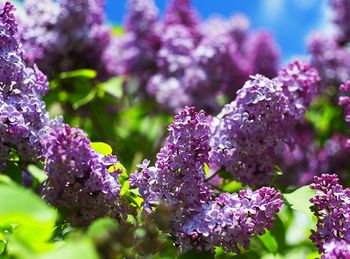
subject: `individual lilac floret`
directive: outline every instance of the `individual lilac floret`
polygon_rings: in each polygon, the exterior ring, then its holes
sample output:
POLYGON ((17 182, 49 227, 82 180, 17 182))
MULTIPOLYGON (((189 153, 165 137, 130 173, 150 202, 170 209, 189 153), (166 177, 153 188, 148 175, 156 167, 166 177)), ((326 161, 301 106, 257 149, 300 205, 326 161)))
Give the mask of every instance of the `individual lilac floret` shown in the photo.
POLYGON ((331 5, 335 12, 333 22, 338 26, 339 32, 340 35, 338 36, 342 42, 349 42, 350 40, 350 1, 348 0, 331 0, 331 5))
POLYGON ((52 130, 45 140, 46 160, 45 171, 47 172, 48 178, 43 190, 43 198, 58 208, 66 210, 68 214, 68 219, 70 223, 76 226, 86 226, 94 220, 101 217, 108 216, 116 218, 120 217, 121 208, 119 202, 119 196, 121 187, 118 181, 118 177, 121 172, 115 167, 118 162, 115 156, 103 156, 92 149, 91 144, 85 133, 81 130, 77 128, 70 128, 67 124, 52 130))
POLYGON ((284 86, 284 91, 290 102, 294 103, 295 113, 297 118, 301 119, 303 118, 307 108, 308 108, 312 101, 316 96, 318 92, 318 82, 321 81, 317 71, 308 64, 296 60, 290 63, 284 68, 280 70, 278 74, 278 78, 283 82, 284 86))
POLYGON ((350 67, 350 52, 338 44, 338 42, 332 36, 319 32, 311 34, 308 40, 308 49, 311 55, 311 65, 316 68, 320 75, 323 88, 327 88, 328 86, 333 85, 337 86, 342 83, 350 79, 349 75, 350 67))
POLYGON ((349 243, 350 239, 350 189, 344 189, 338 182, 338 178, 336 175, 324 174, 320 177, 314 177, 314 183, 310 185, 311 189, 317 190, 316 197, 309 199, 313 205, 312 209, 318 220, 317 223, 317 231, 312 231, 311 240, 314 242, 321 252, 323 252, 325 244, 331 242, 332 240, 337 241, 344 241, 349 243))
POLYGON ((238 193, 226 193, 222 194, 213 201, 208 204, 203 205, 203 211, 190 220, 184 225, 181 241, 181 246, 186 249, 190 249, 194 247, 198 250, 212 250, 217 246, 223 247, 227 251, 231 251, 239 253, 241 248, 249 249, 250 243, 250 238, 256 235, 263 235, 266 227, 268 229, 272 228, 274 220, 274 214, 278 212, 283 204, 280 194, 275 189, 265 187, 253 192, 251 189, 242 190, 238 193))
POLYGON ((264 31, 256 31, 250 35, 245 44, 245 50, 249 60, 253 67, 253 74, 258 73, 270 78, 275 77, 277 73, 279 57, 280 53, 278 46, 271 33, 264 31))
POLYGON ((340 92, 341 90, 342 94, 346 94, 344 97, 344 95, 339 97, 339 105, 344 106, 344 110, 345 120, 348 124, 350 127, 350 95, 349 97, 350 89, 350 80, 340 86, 340 92))
POLYGON ((323 247, 324 253, 321 254, 321 259, 346 259, 350 258, 350 244, 344 241, 335 241, 333 240, 328 243, 326 243, 323 247))
MULTIPOLYGON (((104 53, 113 42, 111 29, 104 24, 105 19, 104 14, 104 0, 62 0, 58 2, 51 0, 35 1, 37 0, 26 0, 24 4, 25 8, 25 13, 21 20, 20 27, 20 34, 25 52, 26 61, 30 64, 37 63, 39 67, 48 75, 52 76, 63 71, 68 71, 83 68, 89 68, 97 70, 100 79, 105 79, 110 76, 107 62, 111 59, 105 57, 112 52, 104 53)), ((118 54, 116 52, 113 57, 116 58, 118 54)))
POLYGON ((149 162, 145 162, 140 173, 135 172, 131 178, 130 183, 134 186, 139 188, 139 191, 144 200, 144 206, 147 210, 151 210, 153 206, 158 204, 162 201, 169 203, 174 213, 191 214, 210 198, 210 193, 208 184, 204 182, 204 163, 208 160, 209 146, 209 125, 204 112, 196 112, 194 108, 186 108, 174 117, 174 122, 168 128, 169 133, 166 146, 161 149, 157 156, 157 161, 154 167, 148 167, 149 162))
POLYGON ((41 157, 42 147, 40 140, 41 131, 47 126, 49 122, 48 115, 45 109, 45 104, 40 98, 48 91, 48 84, 46 76, 34 65, 32 68, 26 66, 23 57, 23 51, 20 44, 17 39, 17 25, 16 20, 13 14, 15 8, 8 2, 0 7, 0 29, 1 27, 0 39, 0 130, 1 152, 4 152, 2 159, 10 157, 6 153, 10 148, 14 148, 22 159, 27 162, 31 161, 35 161, 41 157))

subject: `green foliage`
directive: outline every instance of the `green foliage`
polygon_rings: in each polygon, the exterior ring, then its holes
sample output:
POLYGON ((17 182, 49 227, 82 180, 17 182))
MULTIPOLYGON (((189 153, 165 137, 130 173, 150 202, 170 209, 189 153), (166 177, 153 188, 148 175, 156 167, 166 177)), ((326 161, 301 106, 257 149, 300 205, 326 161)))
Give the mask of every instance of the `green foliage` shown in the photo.
POLYGON ((300 188, 291 193, 285 194, 283 196, 288 203, 290 204, 292 209, 303 213, 311 218, 314 217, 314 216, 310 208, 311 206, 310 198, 314 197, 316 193, 317 192, 313 190, 308 186, 304 186, 300 188))
POLYGON ((112 150, 111 146, 105 143, 101 142, 93 142, 90 144, 93 149, 97 152, 100 153, 105 156, 112 154, 112 150))

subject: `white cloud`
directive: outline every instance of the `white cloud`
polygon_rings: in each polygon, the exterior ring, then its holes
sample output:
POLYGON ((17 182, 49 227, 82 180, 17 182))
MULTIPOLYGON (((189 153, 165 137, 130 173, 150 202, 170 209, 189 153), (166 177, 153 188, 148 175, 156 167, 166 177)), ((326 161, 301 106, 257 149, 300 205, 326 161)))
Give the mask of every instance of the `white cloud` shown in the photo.
POLYGON ((262 12, 267 20, 272 21, 273 21, 280 17, 283 13, 285 5, 285 1, 287 0, 263 0, 262 3, 262 12))

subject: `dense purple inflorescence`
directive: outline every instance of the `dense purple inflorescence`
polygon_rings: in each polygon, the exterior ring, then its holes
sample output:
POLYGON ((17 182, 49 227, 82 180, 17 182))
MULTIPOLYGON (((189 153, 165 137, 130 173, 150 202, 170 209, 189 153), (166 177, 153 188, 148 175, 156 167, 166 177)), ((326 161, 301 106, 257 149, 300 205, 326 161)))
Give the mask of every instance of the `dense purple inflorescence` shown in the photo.
POLYGON ((13 14, 15 8, 8 2, 1 6, 0 13, 0 114, 0 152, 1 156, 0 161, 0 171, 5 165, 7 160, 10 156, 9 154, 10 148, 14 148, 24 161, 35 161, 41 157, 42 149, 42 145, 40 141, 40 132, 44 131, 49 122, 48 115, 45 109, 45 104, 40 98, 48 91, 48 84, 46 76, 34 65, 33 67, 26 67, 23 57, 23 51, 20 44, 17 39, 17 25, 16 20, 13 14))
POLYGON ((248 34, 249 23, 245 17, 241 15, 234 16, 228 21, 218 18, 211 19, 203 22, 192 8, 190 0, 172 0, 167 9, 163 20, 158 20, 156 8, 152 0, 130 0, 128 5, 129 9, 126 21, 126 34, 121 40, 120 48, 121 52, 118 68, 120 74, 137 77, 141 91, 155 98, 160 105, 172 111, 179 111, 186 105, 193 105, 216 113, 220 106, 217 99, 225 95, 230 99, 234 98, 236 92, 251 73, 266 73, 270 76, 276 76, 279 53, 277 45, 270 34, 264 31, 248 34), (173 98, 175 93, 178 98, 173 98))
POLYGON ((309 186, 313 189, 318 191, 315 197, 310 199, 313 204, 312 210, 317 218, 317 231, 312 231, 311 239, 321 251, 321 252, 327 249, 323 246, 332 241, 344 241, 349 243, 350 239, 350 230, 349 226, 350 220, 349 216, 350 214, 350 189, 344 189, 338 182, 338 178, 336 175, 324 174, 320 177, 314 177, 314 183, 309 186))
POLYGON ((324 251, 321 255, 321 259, 345 259, 350 258, 350 244, 344 241, 336 241, 332 240, 324 245, 323 247, 324 251))
POLYGON ((257 74, 239 90, 235 101, 225 106, 220 114, 212 120, 211 159, 211 166, 215 168, 223 167, 236 178, 247 184, 260 185, 270 181, 274 170, 274 156, 284 149, 285 144, 292 143, 292 131, 297 122, 302 119, 306 109, 316 94, 318 78, 317 72, 305 64, 295 61, 279 72, 279 76, 272 80, 257 74))
POLYGON ((107 51, 114 42, 110 28, 103 24, 105 19, 104 14, 104 0, 62 0, 58 2, 50 0, 39 1, 33 0, 25 0, 25 13, 21 20, 20 27, 20 34, 25 52, 26 61, 30 64, 37 63, 40 69, 50 76, 56 73, 73 70, 81 68, 91 68, 97 70, 100 78, 104 79, 110 76, 113 72, 109 66, 109 62, 116 58, 118 54, 107 51))
POLYGON ((130 185, 138 188, 144 200, 144 207, 149 214, 153 207, 161 203, 168 205, 172 216, 172 227, 171 232, 182 250, 196 249, 201 250, 213 250, 215 246, 222 246, 225 250, 239 252, 241 246, 248 248, 250 238, 255 235, 264 233, 264 228, 270 228, 274 218, 274 213, 278 212, 283 203, 281 195, 271 188, 263 188, 253 192, 249 189, 243 190, 238 194, 225 193, 215 199, 211 198, 212 193, 205 179, 204 164, 208 162, 210 149, 209 142, 210 129, 207 119, 203 112, 197 112, 192 108, 187 107, 176 116, 173 123, 169 127, 169 136, 167 140, 167 144, 158 155, 155 167, 147 167, 150 162, 146 161, 139 167, 143 169, 140 174, 136 172, 131 176, 130 185))
POLYGON ((115 156, 103 156, 92 149, 91 144, 85 133, 81 130, 77 128, 70 128, 67 124, 52 130, 45 140, 46 160, 45 171, 47 172, 48 178, 43 190, 43 198, 58 208, 67 210, 69 220, 73 225, 80 226, 86 226, 94 220, 100 217, 107 216, 118 218, 121 212, 121 207, 119 201, 119 196, 121 187, 118 181, 118 177, 121 172, 115 167, 118 162, 115 156))

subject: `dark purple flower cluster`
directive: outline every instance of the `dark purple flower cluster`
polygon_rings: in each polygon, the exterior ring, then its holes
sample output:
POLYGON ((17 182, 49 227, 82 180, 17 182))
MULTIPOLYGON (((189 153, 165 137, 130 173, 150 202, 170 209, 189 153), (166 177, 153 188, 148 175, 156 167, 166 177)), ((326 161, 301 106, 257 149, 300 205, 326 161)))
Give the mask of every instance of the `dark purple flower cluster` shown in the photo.
POLYGON ((349 42, 350 40, 350 1, 348 0, 331 0, 331 5, 335 12, 333 21, 338 27, 338 34, 339 39, 343 42, 349 42))
POLYGON ((49 122, 48 115, 45 109, 45 104, 40 98, 48 91, 48 84, 46 76, 35 66, 31 67, 26 67, 23 57, 23 51, 20 44, 17 39, 17 25, 16 20, 13 14, 14 10, 13 5, 8 2, 0 6, 0 152, 1 156, 0 169, 1 170, 10 156, 9 154, 10 148, 14 148, 24 161, 31 161, 40 158, 42 151, 42 146, 40 142, 40 132, 43 131, 49 122))
POLYGON ((321 259, 345 259, 350 258, 350 244, 344 241, 336 241, 332 240, 331 242, 327 243, 323 246, 324 251, 321 256, 321 259))
POLYGON ((215 246, 222 246, 225 250, 239 252, 241 247, 248 247, 250 238, 257 234, 263 234, 265 228, 271 228, 275 213, 279 211, 283 203, 281 195, 271 188, 263 188, 254 192, 249 189, 243 190, 238 194, 225 193, 214 199, 208 184, 205 179, 204 164, 208 162, 210 149, 209 142, 210 129, 208 121, 203 112, 197 112, 192 108, 187 107, 176 116, 173 123, 169 127, 169 136, 167 140, 167 144, 158 155, 155 167, 148 167, 150 162, 146 161, 139 167, 143 169, 140 173, 136 172, 131 176, 130 185, 137 188, 144 201, 143 206, 147 212, 151 214, 153 207, 164 202, 170 208, 171 222, 171 233, 182 250, 196 249, 201 250, 213 250, 215 246))
POLYGON ((46 74, 51 76, 56 73, 73 70, 81 68, 91 68, 97 70, 100 78, 106 78, 115 72, 111 71, 109 64, 118 54, 117 52, 111 57, 112 52, 107 50, 114 42, 110 28, 104 24, 104 0, 62 0, 58 2, 51 0, 35 1, 37 0, 25 0, 25 13, 21 20, 20 27, 20 34, 25 52, 25 57, 28 64, 36 63, 46 74))
POLYGON ((67 210, 69 221, 76 226, 85 226, 100 217, 107 216, 118 218, 121 212, 121 207, 119 201, 119 197, 121 186, 118 181, 118 177, 121 172, 115 166, 118 162, 116 156, 103 156, 92 149, 90 141, 82 130, 75 128, 71 128, 67 125, 63 125, 52 129, 45 139, 46 163, 45 168, 48 178, 43 190, 43 197, 51 204, 61 209, 67 210))
POLYGON ((279 53, 278 47, 273 38, 269 33, 262 31, 248 34, 249 21, 241 15, 234 17, 228 21, 218 18, 214 18, 203 22, 192 8, 189 0, 172 0, 167 9, 163 20, 158 20, 156 8, 152 0, 130 0, 128 15, 126 21, 126 34, 121 40, 120 48, 121 52, 118 73, 136 77, 139 82, 140 90, 156 98, 157 102, 171 110, 177 110, 187 105, 193 105, 215 111, 219 108, 217 98, 225 94, 230 99, 234 98, 236 92, 251 73, 265 73, 269 76, 276 76, 279 53))
POLYGON ((317 231, 312 231, 311 239, 322 253, 327 248, 326 244, 336 240, 336 242, 343 241, 349 243, 350 241, 350 189, 344 189, 338 182, 338 178, 336 175, 324 174, 319 177, 314 177, 314 183, 309 186, 313 189, 317 191, 316 197, 309 199, 313 205, 312 209, 318 220, 317 223, 317 231))
POLYGON ((218 116, 212 120, 211 159, 211 166, 218 169, 223 167, 237 179, 246 184, 261 185, 270 181, 274 171, 274 163, 275 155, 281 152, 288 143, 292 143, 293 129, 297 122, 302 119, 306 109, 316 94, 318 77, 317 72, 306 64, 296 61, 289 64, 286 68, 281 70, 278 77, 272 80, 257 74, 239 90, 235 101, 226 105, 218 116))
POLYGON ((290 146, 286 145, 285 149, 281 153, 277 155, 276 159, 277 163, 285 174, 280 179, 282 184, 301 186, 308 184, 313 181, 313 177, 325 172, 336 172, 341 179, 345 179, 349 168, 350 168, 350 162, 348 158, 350 155, 350 147, 347 135, 336 133, 332 136, 322 145, 319 144, 314 141, 316 137, 315 134, 311 128, 304 125, 300 128, 300 124, 296 130, 293 137, 294 139, 293 145, 290 146))

